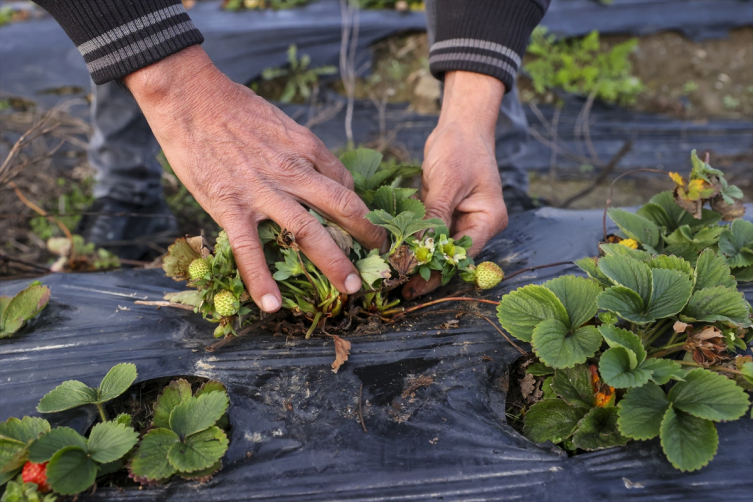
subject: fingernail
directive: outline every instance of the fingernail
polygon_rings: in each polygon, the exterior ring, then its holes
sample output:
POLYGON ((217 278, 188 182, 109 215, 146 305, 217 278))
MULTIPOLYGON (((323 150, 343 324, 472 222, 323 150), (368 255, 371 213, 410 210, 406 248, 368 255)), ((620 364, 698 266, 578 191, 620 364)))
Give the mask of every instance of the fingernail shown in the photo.
POLYGON ((357 292, 361 289, 361 278, 356 274, 352 273, 346 278, 345 283, 345 287, 348 294, 353 294, 357 292))
POLYGON ((267 294, 262 297, 261 302, 261 308, 266 312, 273 312, 277 310, 280 306, 280 301, 272 294, 267 294))

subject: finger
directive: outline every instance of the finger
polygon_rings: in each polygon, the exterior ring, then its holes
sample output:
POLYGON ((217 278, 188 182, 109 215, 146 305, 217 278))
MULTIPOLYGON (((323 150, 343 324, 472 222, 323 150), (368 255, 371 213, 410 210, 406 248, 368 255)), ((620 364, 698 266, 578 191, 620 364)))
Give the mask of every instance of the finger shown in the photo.
POLYGON ((321 177, 321 183, 312 183, 306 186, 302 193, 298 194, 300 198, 343 228, 365 247, 369 249, 381 249, 387 240, 386 230, 373 224, 364 217, 369 212, 368 208, 356 193, 337 183, 327 178, 321 177))
POLYGON ((466 235, 472 238, 472 245, 468 252, 468 256, 476 256, 483 248, 490 239, 506 228, 508 221, 506 207, 503 200, 494 198, 486 201, 482 200, 473 200, 467 199, 459 204, 456 213, 453 238, 457 239, 466 235))
POLYGON ((437 271, 432 271, 429 281, 424 280, 419 274, 414 276, 402 287, 402 295, 405 300, 410 300, 429 293, 441 286, 442 278, 441 273, 437 271))
POLYGON ((232 223, 225 224, 224 228, 231 246, 236 263, 247 290, 256 304, 262 310, 269 313, 277 311, 281 305, 281 293, 268 268, 261 242, 259 238, 256 221, 246 221, 242 218, 224 218, 232 223))
POLYGON ((317 219, 292 199, 283 199, 277 209, 271 213, 274 220, 281 226, 294 234, 296 243, 304 253, 332 283, 340 292, 350 294, 358 292, 362 285, 361 279, 355 267, 344 254, 317 219))
POLYGON ((453 214, 458 203, 458 198, 459 194, 452 188, 452 184, 448 184, 449 186, 436 187, 432 189, 427 190, 424 195, 424 202, 426 209, 426 218, 438 218, 442 220, 448 228, 452 225, 453 214))
POLYGON ((317 137, 318 144, 315 153, 313 161, 316 170, 328 178, 331 179, 350 190, 354 189, 354 183, 352 175, 343 165, 326 147, 317 137))

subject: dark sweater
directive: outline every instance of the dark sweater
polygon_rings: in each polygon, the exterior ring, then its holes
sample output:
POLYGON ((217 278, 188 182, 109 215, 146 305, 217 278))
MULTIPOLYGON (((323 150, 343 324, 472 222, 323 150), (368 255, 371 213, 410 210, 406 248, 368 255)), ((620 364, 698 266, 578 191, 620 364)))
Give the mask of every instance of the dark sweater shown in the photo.
MULTIPOLYGON (((203 42, 203 37, 191 20, 179 0, 37 0, 60 24, 82 54, 94 81, 100 84, 116 79, 161 60, 189 46, 203 42)), ((458 70, 475 72, 490 75, 504 82, 507 90, 512 88, 517 70, 531 32, 544 15, 550 0, 437 0, 437 26, 436 39, 430 50, 430 67, 433 74, 440 78, 444 72, 458 70)))

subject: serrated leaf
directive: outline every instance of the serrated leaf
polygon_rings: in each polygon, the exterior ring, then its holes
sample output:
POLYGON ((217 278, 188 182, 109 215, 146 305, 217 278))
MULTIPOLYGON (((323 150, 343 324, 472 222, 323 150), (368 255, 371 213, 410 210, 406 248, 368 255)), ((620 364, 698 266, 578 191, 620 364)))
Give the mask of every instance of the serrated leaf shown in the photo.
POLYGON ((620 317, 632 322, 641 323, 653 322, 655 318, 644 314, 645 307, 642 299, 635 291, 623 286, 613 286, 603 291, 597 299, 597 304, 599 308, 615 313, 620 317))
POLYGON ((12 472, 22 467, 26 461, 28 445, 42 434, 50 431, 50 425, 46 420, 36 417, 29 417, 27 416, 20 420, 14 417, 9 418, 6 422, 0 422, 0 473, 5 473, 12 472))
POLYGON ((753 265, 753 223, 741 219, 737 219, 732 222, 729 228, 720 235, 719 242, 719 249, 727 258, 728 265, 733 268, 753 265))
POLYGON ((740 418, 745 412, 750 404, 746 392, 732 380, 711 371, 699 368, 689 371, 683 381, 678 383, 670 390, 668 397, 673 407, 700 418, 716 421, 724 420, 731 421, 740 418))
POLYGON ((605 351, 602 355, 599 364, 599 371, 606 384, 616 388, 628 388, 639 387, 648 382, 651 376, 651 372, 640 367, 635 367, 631 368, 631 351, 621 346, 616 346, 605 351))
POLYGON ((616 208, 609 208, 608 214, 618 227, 630 238, 634 239, 643 244, 649 245, 654 248, 660 244, 661 232, 659 228, 656 224, 644 217, 616 208))
POLYGON ((663 390, 656 384, 650 382, 640 387, 630 389, 618 404, 619 410, 618 428, 623 435, 640 440, 647 440, 659 435, 663 418, 669 406, 669 401, 663 390))
MULTIPOLYGON (((413 235, 418 232, 425 230, 431 229, 443 224, 442 220, 435 218, 429 219, 415 219, 409 223, 406 227, 404 232, 404 236, 407 237, 413 235)), ((409 214, 413 215, 412 211, 406 211, 400 214, 409 214)), ((415 218, 415 214, 413 217, 415 218)))
POLYGON ((542 285, 552 291, 560 301, 564 307, 568 315, 570 329, 577 328, 594 317, 598 309, 596 303, 596 299, 603 289, 598 284, 591 280, 570 275, 566 275, 546 282, 542 285))
POLYGON ((379 250, 375 249, 368 254, 366 258, 359 260, 355 263, 363 282, 368 289, 374 289, 374 283, 379 280, 388 279, 391 277, 391 268, 379 254, 379 250))
POLYGON ((185 399, 192 398, 191 385, 185 379, 173 380, 162 392, 158 398, 154 407, 153 414, 153 427, 168 429, 170 428, 169 422, 170 414, 175 406, 185 399))
POLYGON ((716 454, 718 443, 718 435, 716 429, 711 421, 699 418, 670 407, 667 411, 661 425, 661 444, 665 454, 674 467, 683 471, 693 471, 704 467, 716 454))
POLYGON ((660 205, 653 202, 649 202, 637 210, 636 214, 650 220, 660 227, 664 227, 669 232, 673 232, 675 225, 675 223, 664 208, 660 205))
POLYGON ((600 259, 598 265, 599 269, 617 285, 626 287, 639 295, 645 304, 649 302, 651 297, 652 283, 652 270, 645 263, 629 257, 617 255, 607 255, 600 259))
POLYGON ((214 392, 227 392, 226 388, 221 382, 214 380, 210 380, 203 383, 195 393, 195 397, 199 397, 201 395, 205 393, 214 392))
POLYGON ((173 444, 168 452, 168 459, 171 465, 181 472, 190 473, 208 468, 215 464, 224 454, 227 449, 229 442, 225 433, 215 425, 207 429, 187 437, 185 441, 173 444))
POLYGON ((205 483, 211 479, 213 475, 222 469, 222 461, 218 460, 215 464, 206 469, 196 471, 189 473, 179 473, 181 478, 187 480, 195 480, 201 483, 205 483))
POLYGON ((175 293, 169 293, 164 296, 164 299, 174 303, 192 306, 197 308, 200 307, 203 302, 203 297, 200 290, 188 290, 175 293))
POLYGON ((630 439, 620 433, 617 426, 618 416, 618 409, 612 406, 593 408, 581 419, 573 436, 573 442, 575 446, 587 451, 593 451, 623 445, 630 439))
POLYGON ((565 308, 556 296, 548 289, 539 285, 529 285, 518 289, 504 296, 497 308, 497 316, 500 323, 511 335, 525 342, 530 342, 534 327, 542 321, 548 319, 557 319, 565 326, 570 323, 565 308))
POLYGON ((556 319, 548 319, 541 322, 534 328, 532 338, 532 345, 535 353, 543 362, 552 367, 557 368, 571 367, 577 364, 585 362, 587 358, 593 356, 601 344, 602 338, 597 328, 593 326, 584 326, 573 331, 569 330, 566 325, 556 319))
POLYGON ((672 379, 680 381, 684 379, 685 373, 681 365, 674 361, 668 359, 650 358, 652 359, 647 359, 640 364, 640 368, 651 372, 651 380, 658 385, 663 385, 667 383, 672 379))
POLYGON ((129 363, 120 363, 110 369, 101 382, 99 389, 99 402, 103 403, 119 396, 129 388, 137 378, 137 372, 135 364, 129 363))
POLYGON ((594 406, 594 394, 591 382, 591 375, 587 365, 580 364, 570 368, 563 368, 555 370, 551 385, 553 391, 567 402, 569 405, 589 409, 594 406))
POLYGON ((600 249, 604 252, 605 255, 617 255, 630 257, 641 261, 649 259, 652 255, 648 252, 642 250, 634 249, 618 243, 604 243, 600 245, 600 249))
POLYGON ((228 395, 224 392, 210 392, 197 397, 193 397, 183 401, 174 407, 170 415, 170 429, 183 438, 204 430, 215 424, 225 412, 229 404, 228 395))
POLYGON ((652 269, 652 290, 650 302, 648 304, 645 313, 649 316, 658 319, 668 317, 679 313, 687 303, 691 296, 693 285, 691 276, 684 273, 666 269, 652 269))
POLYGON ((625 347, 632 355, 630 369, 634 368, 639 364, 644 361, 646 354, 645 350, 638 336, 632 332, 612 325, 602 325, 598 329, 610 347, 625 347))
POLYGON ((651 269, 664 269, 673 270, 687 274, 691 278, 694 273, 692 266, 689 262, 680 257, 669 255, 659 255, 644 261, 651 269))
POLYGON ((538 443, 549 441, 556 444, 566 439, 572 435, 577 426, 579 421, 588 411, 584 408, 577 408, 569 405, 561 399, 546 399, 531 406, 524 418, 524 433, 527 438, 538 443))
POLYGON ((609 287, 613 283, 597 268, 597 259, 588 257, 574 261, 575 265, 585 272, 591 279, 595 280, 605 287, 609 287))
POLYGON ((64 382, 44 396, 40 401, 37 407, 37 411, 44 413, 49 413, 62 411, 84 405, 96 403, 98 399, 97 389, 93 389, 78 381, 71 380, 64 382))
POLYGON ((344 167, 354 174, 357 174, 363 178, 368 186, 368 181, 373 177, 379 168, 383 158, 382 154, 375 150, 362 148, 358 148, 344 153, 340 156, 340 160, 344 167))
POLYGON ((711 287, 694 292, 682 313, 687 317, 700 321, 710 322, 727 321, 746 326, 750 325, 749 312, 749 305, 742 293, 734 289, 721 286, 711 287))
POLYGON ((97 473, 97 465, 87 454, 83 449, 75 446, 67 446, 53 455, 47 466, 47 481, 54 491, 63 495, 74 495, 84 491, 94 484, 97 473))
POLYGON ((724 286, 730 288, 736 288, 737 284, 735 279, 731 274, 730 268, 722 257, 717 255, 713 249, 705 249, 698 257, 696 264, 694 276, 695 280, 694 291, 716 286, 724 286))
POLYGON ((141 439, 129 465, 129 471, 136 476, 144 478, 148 481, 152 481, 166 479, 176 473, 177 469, 170 464, 168 460, 168 452, 173 445, 180 442, 179 436, 170 430, 161 428, 151 430, 141 439))
POLYGON ((100 463, 105 463, 112 462, 121 458, 136 445, 138 438, 138 433, 131 427, 113 422, 102 422, 93 427, 88 440, 86 449, 92 459, 100 463))
POLYGON ((540 362, 535 362, 527 366, 525 372, 534 376, 545 376, 552 375, 556 372, 554 369, 540 362))
POLYGON ((50 289, 46 286, 34 284, 21 291, 8 301, 4 308, 0 313, 0 338, 11 335, 20 329, 24 323, 38 314, 48 303, 50 296, 50 289))
POLYGON ((749 282, 753 281, 753 265, 749 266, 736 268, 731 270, 733 276, 737 282, 749 282))
POLYGON ((28 448, 30 461, 36 463, 43 463, 50 460, 55 453, 64 448, 70 446, 86 450, 86 439, 69 427, 57 427, 44 434, 32 443, 28 448))

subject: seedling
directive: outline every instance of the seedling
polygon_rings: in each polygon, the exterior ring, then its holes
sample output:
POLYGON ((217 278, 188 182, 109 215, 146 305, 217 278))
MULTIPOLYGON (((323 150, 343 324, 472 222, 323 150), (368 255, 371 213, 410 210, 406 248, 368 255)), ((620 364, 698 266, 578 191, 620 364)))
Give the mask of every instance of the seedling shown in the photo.
POLYGON ((337 68, 333 66, 325 66, 313 68, 309 68, 310 62, 310 56, 304 54, 299 58, 297 54, 297 45, 291 44, 288 49, 288 68, 269 68, 264 70, 262 74, 262 78, 267 81, 282 78, 286 80, 286 85, 279 99, 283 103, 289 103, 298 97, 304 101, 308 100, 311 96, 313 91, 318 85, 320 76, 331 75, 337 73, 337 68))

